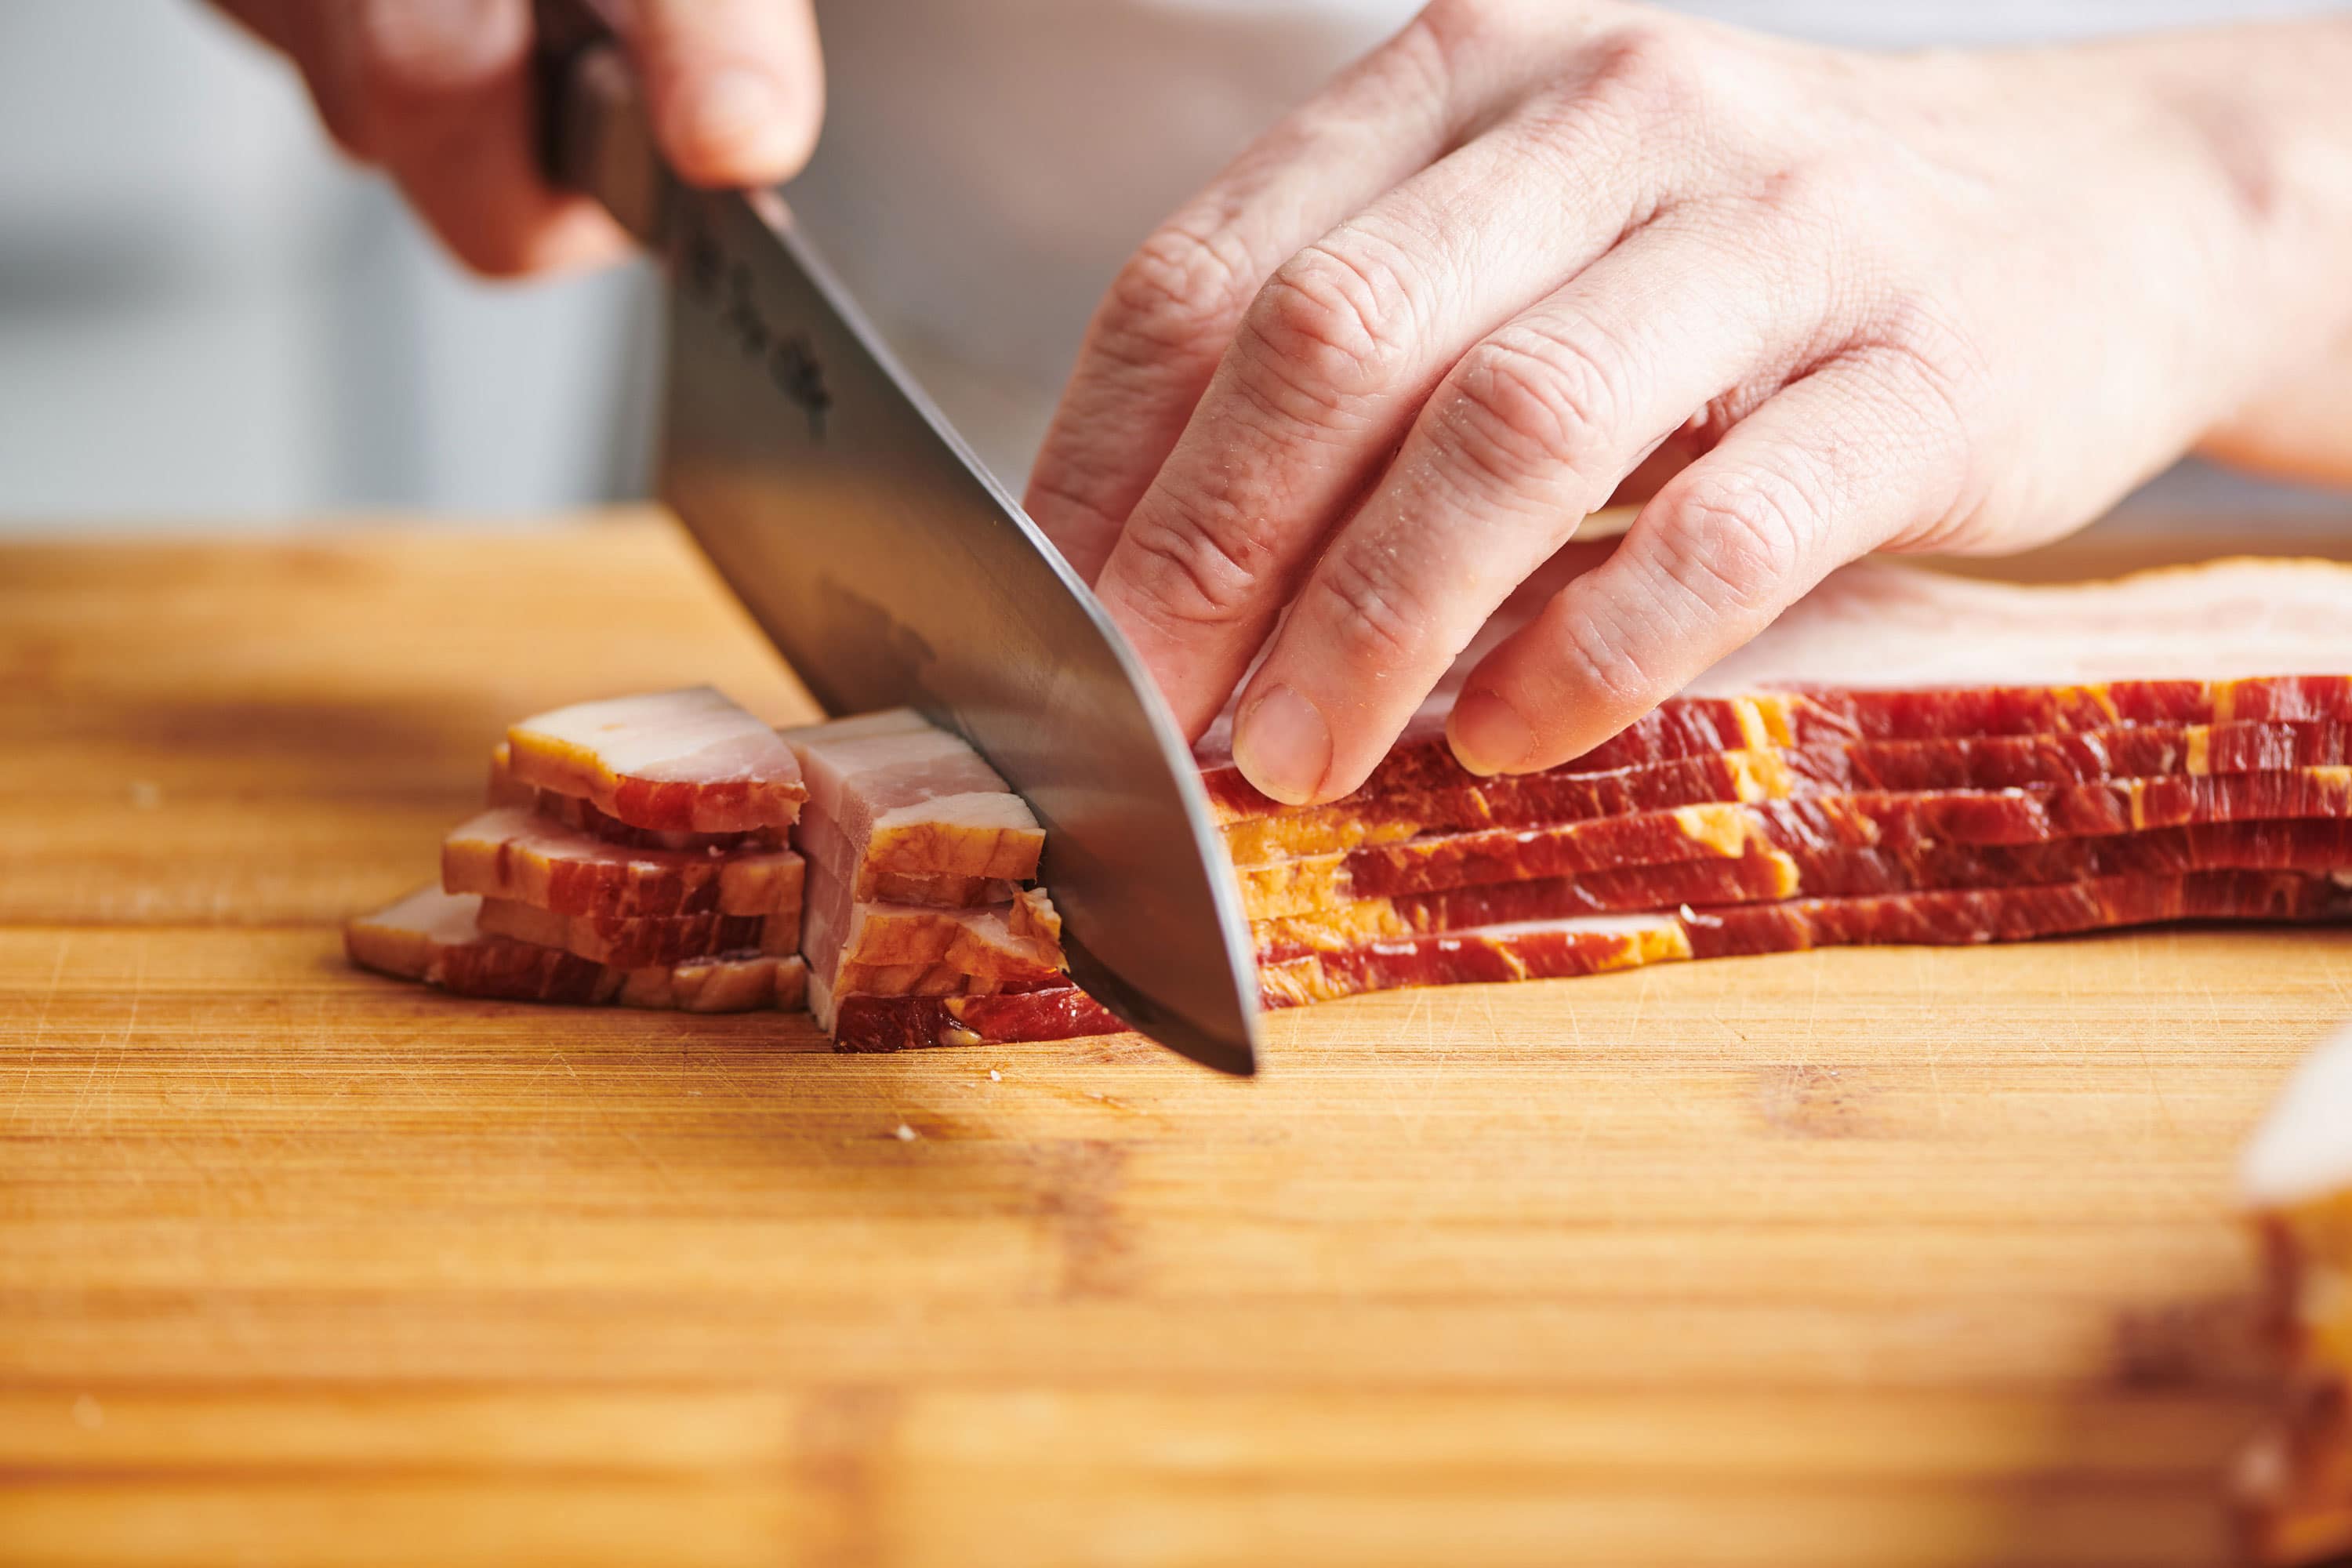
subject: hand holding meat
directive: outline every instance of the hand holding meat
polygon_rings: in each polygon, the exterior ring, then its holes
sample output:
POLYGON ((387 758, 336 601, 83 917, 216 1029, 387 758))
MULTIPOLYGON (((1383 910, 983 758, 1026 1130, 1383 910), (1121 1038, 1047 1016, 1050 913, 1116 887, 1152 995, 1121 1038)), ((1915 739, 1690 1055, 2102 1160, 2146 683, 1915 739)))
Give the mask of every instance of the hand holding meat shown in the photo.
POLYGON ((1034 478, 1030 510, 1101 590, 1194 735, 1207 727, 1272 637, 1239 699, 1234 756, 1255 784, 1280 801, 1331 800, 1360 784, 1481 624, 1638 468, 1665 477, 1624 542, 1484 658, 1453 712, 1452 745, 1475 772, 1554 766, 1612 735, 1754 634, 1833 567, 1875 548, 2006 551, 2072 530, 2197 442, 2298 380, 2339 397, 2352 374, 2352 23, 2337 20, 2056 50, 1871 58, 1767 39, 1619 4, 1442 0, 1267 137, 1142 247, 1104 302, 1034 478))
MULTIPOLYGON (((383 167, 453 252, 477 270, 500 275, 543 271, 613 258, 626 247, 619 229, 593 203, 551 189, 534 164, 530 67, 531 0, 216 0, 222 8, 294 59, 327 127, 347 153, 383 167)), ((687 179, 713 186, 779 182, 799 170, 814 145, 822 110, 822 74, 809 0, 634 0, 614 10, 646 85, 656 127, 670 162, 687 179)))

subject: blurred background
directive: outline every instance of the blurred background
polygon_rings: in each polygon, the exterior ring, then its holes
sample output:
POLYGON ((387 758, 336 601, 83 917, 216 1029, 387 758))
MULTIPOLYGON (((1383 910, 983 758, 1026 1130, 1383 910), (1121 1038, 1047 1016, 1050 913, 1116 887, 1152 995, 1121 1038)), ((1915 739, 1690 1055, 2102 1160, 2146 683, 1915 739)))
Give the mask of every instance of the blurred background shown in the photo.
MULTIPOLYGON (((366 510, 522 517, 641 495, 647 481, 659 328, 654 281, 643 267, 551 283, 488 286, 447 264, 380 179, 337 160, 292 73, 195 0, 0 0, 0 528, 116 523, 268 527, 366 510)), ((1187 192, 1288 105, 1412 13, 1404 0, 843 0, 821 6, 834 105, 817 163, 791 193, 808 226, 948 411, 1016 490, 1093 301, 1127 249, 1187 192)), ((2285 0, 1715 0, 1681 8, 1803 36, 1872 47, 2012 41, 2342 7, 2285 0)), ((2225 507, 2342 514, 2343 499, 2247 482, 2190 465, 2134 500, 2142 512, 2225 507)))

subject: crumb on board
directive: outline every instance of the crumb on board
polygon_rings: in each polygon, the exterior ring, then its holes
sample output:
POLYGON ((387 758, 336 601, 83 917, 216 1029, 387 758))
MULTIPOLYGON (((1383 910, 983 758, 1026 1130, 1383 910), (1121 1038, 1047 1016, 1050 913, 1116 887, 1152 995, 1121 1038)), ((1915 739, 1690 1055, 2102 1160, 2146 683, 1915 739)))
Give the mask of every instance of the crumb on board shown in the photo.
POLYGON ((910 1142, 916 1140, 919 1135, 910 1125, 901 1122, 895 1130, 894 1136, 902 1142, 910 1142))
POLYGON ((1003 1074, 997 1069, 992 1068, 989 1072, 989 1078, 992 1082, 1003 1082, 1003 1074))

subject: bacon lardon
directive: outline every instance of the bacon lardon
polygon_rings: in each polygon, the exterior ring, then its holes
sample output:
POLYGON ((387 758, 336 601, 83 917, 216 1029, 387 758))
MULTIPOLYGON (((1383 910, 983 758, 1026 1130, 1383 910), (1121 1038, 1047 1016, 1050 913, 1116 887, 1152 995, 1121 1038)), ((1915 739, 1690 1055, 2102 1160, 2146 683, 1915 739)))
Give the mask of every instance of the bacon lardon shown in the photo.
POLYGON ((949 888, 973 894, 1036 877, 1044 833, 1030 809, 968 743, 908 710, 893 710, 785 731, 809 787, 808 804, 797 839, 861 900, 949 888), (893 877, 917 879, 915 883, 887 884, 893 877))
POLYGON ((443 889, 529 905, 560 915, 625 919, 712 914, 797 919, 803 897, 803 862, 792 849, 695 850, 632 849, 513 806, 483 813, 451 832, 442 847, 443 889))
POLYGON ((811 994, 820 1026, 830 1028, 834 998, 859 995, 943 995, 1055 982, 1062 968, 1059 917, 1043 893, 1029 889, 1002 904, 980 907, 935 907, 855 898, 823 865, 812 865, 800 947, 817 982, 811 994))
POLYGON ((600 812, 638 830, 708 834, 784 829, 793 824, 807 794, 798 762, 775 731, 710 687, 583 703, 527 719, 508 731, 509 763, 514 783, 585 800, 600 812))
POLYGON ((761 829, 743 832, 705 833, 636 828, 603 812, 586 799, 520 783, 514 775, 510 746, 502 740, 493 748, 485 803, 491 807, 519 809, 624 847, 688 851, 722 852, 744 848, 780 848, 787 847, 788 829, 761 829))
POLYGON ((603 965, 568 952, 484 932, 478 926, 481 900, 426 889, 345 926, 346 951, 353 963, 399 978, 419 981, 459 995, 481 999, 580 1005, 609 1004, 701 1014, 800 1008, 805 996, 806 967, 797 955, 732 952, 691 958, 663 967, 630 969, 603 965))

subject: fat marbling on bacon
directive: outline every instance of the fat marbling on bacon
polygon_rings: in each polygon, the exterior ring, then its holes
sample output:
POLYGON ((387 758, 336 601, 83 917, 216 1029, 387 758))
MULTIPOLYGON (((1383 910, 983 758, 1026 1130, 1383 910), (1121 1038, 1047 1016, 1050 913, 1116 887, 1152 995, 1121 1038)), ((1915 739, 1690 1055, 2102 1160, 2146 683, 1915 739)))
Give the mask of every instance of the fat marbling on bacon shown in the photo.
POLYGON ((582 703, 524 720, 507 731, 508 764, 515 783, 585 801, 598 811, 637 830, 707 834, 779 830, 792 826, 807 794, 795 757, 774 731, 711 687, 582 703))

